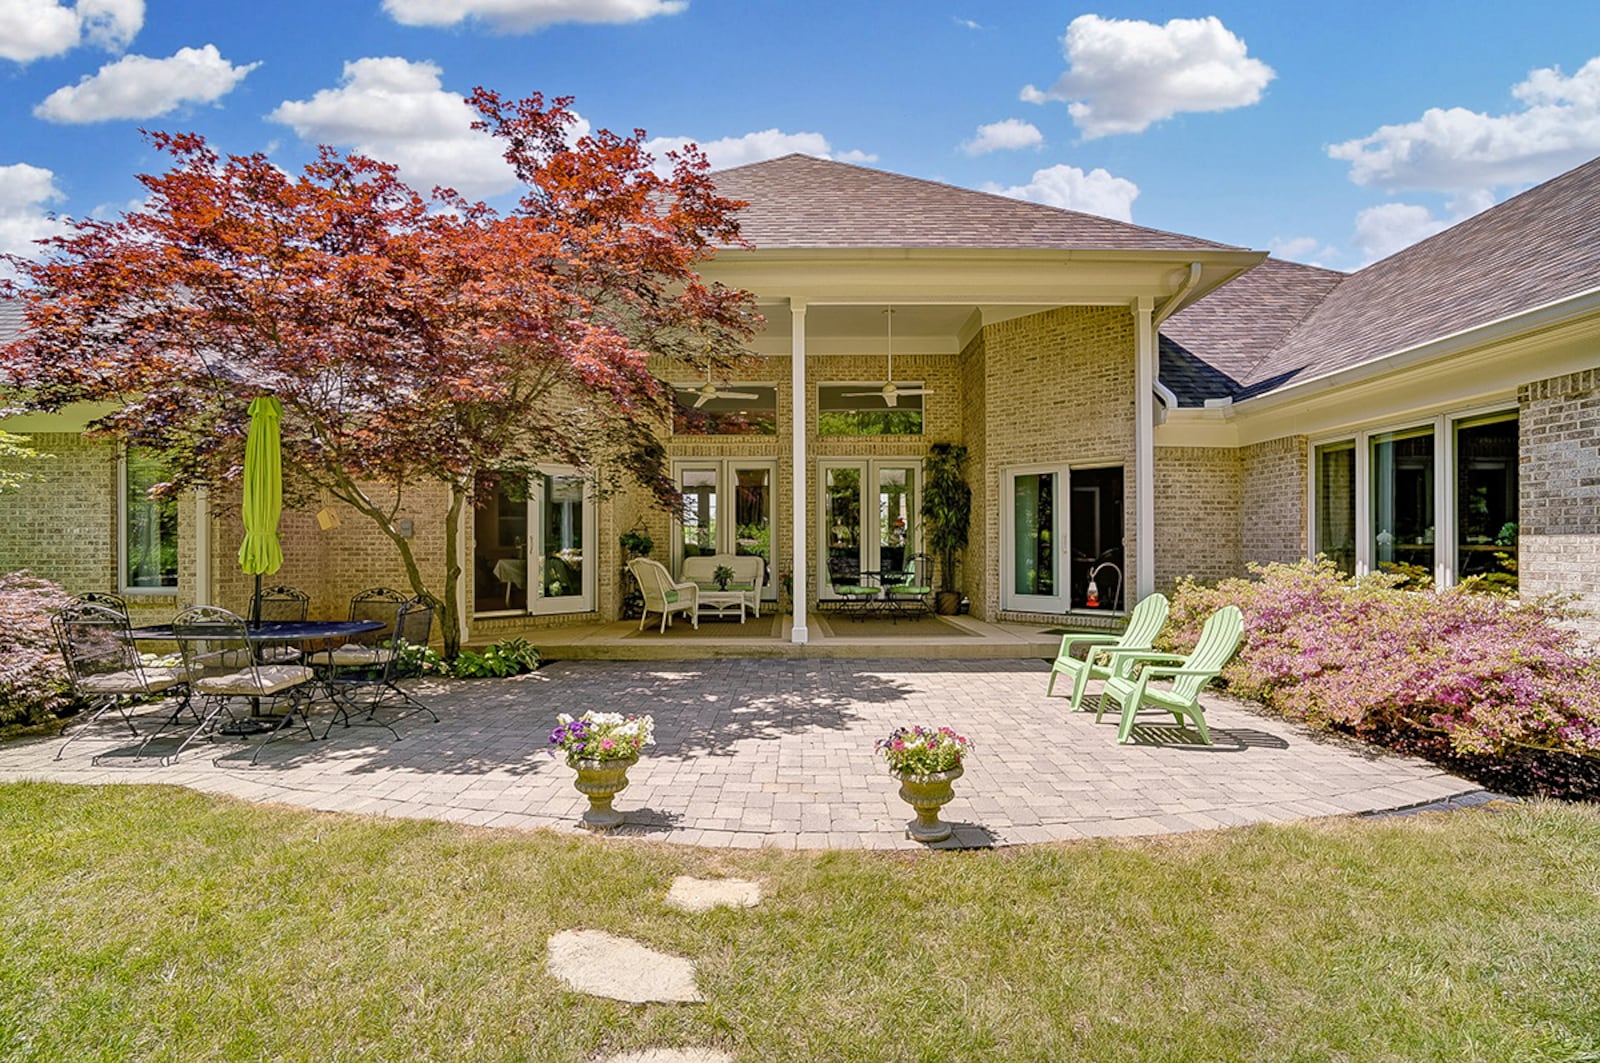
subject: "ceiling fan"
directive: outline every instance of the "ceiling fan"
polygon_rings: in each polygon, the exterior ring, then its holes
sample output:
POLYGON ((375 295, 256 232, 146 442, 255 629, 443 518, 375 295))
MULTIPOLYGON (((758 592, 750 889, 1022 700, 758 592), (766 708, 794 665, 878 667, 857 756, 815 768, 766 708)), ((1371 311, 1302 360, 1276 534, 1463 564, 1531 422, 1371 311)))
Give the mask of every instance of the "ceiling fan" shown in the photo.
POLYGON ((892 316, 895 311, 892 307, 885 309, 886 325, 887 374, 885 383, 879 390, 867 392, 856 392, 844 393, 848 397, 882 397, 887 407, 897 407, 897 401, 900 396, 919 396, 933 394, 931 390, 924 387, 909 387, 897 385, 893 380, 892 363, 892 316))
POLYGON ((707 402, 720 398, 747 400, 758 399, 759 395, 753 393, 722 390, 711 378, 708 363, 706 380, 700 386, 679 386, 677 390, 696 396, 692 406, 697 409, 702 408, 707 402))

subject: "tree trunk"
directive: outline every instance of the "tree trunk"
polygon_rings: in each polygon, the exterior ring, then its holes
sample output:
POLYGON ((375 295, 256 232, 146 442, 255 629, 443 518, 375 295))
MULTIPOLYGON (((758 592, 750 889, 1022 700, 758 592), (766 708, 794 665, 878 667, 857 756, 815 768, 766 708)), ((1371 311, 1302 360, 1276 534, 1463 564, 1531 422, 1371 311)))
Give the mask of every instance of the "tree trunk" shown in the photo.
POLYGON ((462 480, 452 480, 449 486, 450 500, 446 516, 445 539, 445 574, 444 593, 441 603, 440 616, 445 656, 452 659, 460 653, 462 639, 462 619, 460 615, 458 591, 462 575, 459 544, 460 515, 467 498, 467 488, 462 480))

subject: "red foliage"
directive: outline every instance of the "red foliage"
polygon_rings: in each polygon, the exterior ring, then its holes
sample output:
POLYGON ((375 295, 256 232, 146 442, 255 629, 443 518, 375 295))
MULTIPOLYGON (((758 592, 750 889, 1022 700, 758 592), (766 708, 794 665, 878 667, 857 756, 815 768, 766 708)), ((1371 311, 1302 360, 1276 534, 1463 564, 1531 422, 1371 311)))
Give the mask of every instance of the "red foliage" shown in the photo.
POLYGON ((0 725, 35 723, 69 702, 67 677, 49 621, 68 598, 60 586, 22 571, 0 575, 0 725))

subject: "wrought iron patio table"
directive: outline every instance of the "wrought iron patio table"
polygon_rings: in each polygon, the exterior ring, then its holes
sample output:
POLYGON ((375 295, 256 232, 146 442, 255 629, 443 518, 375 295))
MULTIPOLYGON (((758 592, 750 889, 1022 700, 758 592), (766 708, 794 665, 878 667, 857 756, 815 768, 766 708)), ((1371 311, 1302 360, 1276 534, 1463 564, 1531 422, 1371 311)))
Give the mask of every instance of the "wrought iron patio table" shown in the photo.
MULTIPOLYGON (((334 641, 382 630, 386 625, 379 620, 345 621, 308 620, 304 621, 263 621, 246 625, 250 639, 256 644, 305 644, 334 641)), ((223 733, 235 735, 255 734, 274 729, 276 717, 260 713, 260 698, 252 698, 251 718, 227 728, 223 733)), ((136 642, 175 641, 174 628, 169 624, 133 628, 126 635, 136 642)))

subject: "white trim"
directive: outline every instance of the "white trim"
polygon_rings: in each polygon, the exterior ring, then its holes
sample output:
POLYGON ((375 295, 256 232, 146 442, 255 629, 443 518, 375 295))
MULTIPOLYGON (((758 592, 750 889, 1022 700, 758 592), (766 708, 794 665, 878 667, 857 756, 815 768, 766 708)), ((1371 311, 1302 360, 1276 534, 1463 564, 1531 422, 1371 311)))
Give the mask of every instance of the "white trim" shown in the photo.
POLYGON ((1154 385, 1158 354, 1153 321, 1153 299, 1141 295, 1132 305, 1136 334, 1135 424, 1135 487, 1136 583, 1134 593, 1124 595, 1130 605, 1154 593, 1155 583, 1154 403, 1154 385))
POLYGON ((195 511, 195 582, 193 602, 194 606, 207 606, 211 604, 212 550, 211 518, 208 489, 198 488, 194 493, 195 511))
POLYGON ((1069 609, 1071 593, 1070 552, 1070 520, 1063 521, 1064 509, 1062 501, 1070 502, 1071 467, 1066 463, 1035 464, 1003 467, 1000 471, 1000 496, 999 607, 1002 612, 1028 612, 1049 615, 1065 614, 1069 609), (1059 592, 1052 595, 1025 595, 1014 592, 1016 520, 1015 483, 1017 476, 1052 475, 1058 481, 1054 491, 1056 503, 1052 508, 1051 540, 1052 544, 1051 564, 1059 592))
MULTIPOLYGON (((115 576, 115 585, 118 593, 126 597, 153 598, 178 596, 180 589, 179 582, 163 587, 144 587, 130 586, 127 581, 129 559, 127 547, 128 529, 128 491, 127 446, 117 446, 116 457, 116 528, 117 540, 115 552, 117 570, 115 576)), ((181 581, 181 570, 175 573, 175 580, 181 581)))
MULTIPOLYGON (((829 528, 826 519, 826 472, 831 469, 852 469, 860 472, 859 524, 857 549, 863 571, 881 570, 881 544, 877 542, 876 506, 883 468, 904 468, 910 471, 913 517, 919 518, 923 486, 923 458, 918 455, 861 457, 830 456, 816 459, 818 483, 816 514, 818 533, 815 555, 818 565, 815 588, 819 600, 834 600, 828 566, 829 528), (869 512, 873 517, 869 534, 869 512)), ((921 523, 919 519, 907 528, 905 560, 923 551, 921 523)))
POLYGON ((800 645, 809 642, 807 620, 807 548, 808 528, 806 499, 808 454, 806 412, 808 393, 806 383, 806 302, 791 298, 791 451, 789 464, 791 479, 791 558, 795 596, 790 643, 800 645))
POLYGON ((539 616, 562 615, 593 612, 596 607, 598 525, 598 509, 590 481, 581 470, 572 465, 537 465, 528 500, 530 521, 525 563, 527 567, 527 584, 525 588, 528 614, 539 616), (547 597, 544 576, 544 560, 549 554, 549 547, 544 541, 546 526, 544 509, 547 502, 544 481, 546 477, 576 478, 581 485, 578 503, 582 526, 580 550, 580 594, 547 597), (539 560, 536 581, 535 558, 539 560))
MULTIPOLYGON (((769 474, 768 511, 766 515, 770 532, 768 549, 773 553, 781 542, 777 537, 779 461, 775 458, 755 457, 697 457, 672 459, 671 467, 674 481, 681 490, 683 473, 694 470, 709 471, 715 473, 717 518, 716 540, 712 547, 716 553, 738 554, 738 534, 737 511, 738 471, 759 470, 769 474)), ((681 509, 680 514, 672 518, 673 535, 669 560, 675 579, 681 573, 684 560, 681 509)), ((776 555, 765 559, 769 570, 762 589, 762 602, 775 601, 779 590, 779 560, 776 555)))

